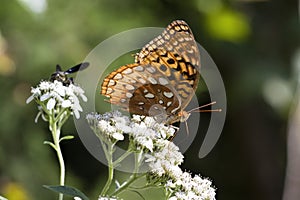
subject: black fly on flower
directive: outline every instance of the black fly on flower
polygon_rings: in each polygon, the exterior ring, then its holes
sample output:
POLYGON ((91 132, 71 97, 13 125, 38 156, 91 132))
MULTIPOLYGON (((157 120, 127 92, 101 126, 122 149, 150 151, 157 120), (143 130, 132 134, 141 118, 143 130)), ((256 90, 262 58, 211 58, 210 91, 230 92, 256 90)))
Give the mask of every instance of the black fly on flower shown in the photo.
POLYGON ((34 100, 38 103, 39 112, 36 119, 40 116, 46 121, 48 121, 50 115, 58 116, 62 117, 65 115, 74 114, 77 119, 80 117, 79 112, 82 112, 82 108, 80 105, 79 96, 83 101, 87 101, 87 99, 82 88, 74 84, 73 78, 66 76, 69 74, 86 69, 89 65, 89 63, 85 62, 74 66, 64 72, 58 64, 56 67, 56 72, 52 73, 50 77, 49 81, 41 81, 37 87, 32 87, 31 91, 32 95, 27 99, 26 104, 34 100))
POLYGON ((67 77, 67 75, 73 73, 84 70, 85 69, 89 66, 89 64, 88 62, 85 62, 78 64, 72 67, 65 71, 64 72, 59 64, 56 65, 56 72, 52 73, 50 77, 50 81, 54 82, 54 80, 60 81, 64 84, 63 85, 67 86, 71 84, 75 84, 74 83, 72 76, 71 78, 67 77))

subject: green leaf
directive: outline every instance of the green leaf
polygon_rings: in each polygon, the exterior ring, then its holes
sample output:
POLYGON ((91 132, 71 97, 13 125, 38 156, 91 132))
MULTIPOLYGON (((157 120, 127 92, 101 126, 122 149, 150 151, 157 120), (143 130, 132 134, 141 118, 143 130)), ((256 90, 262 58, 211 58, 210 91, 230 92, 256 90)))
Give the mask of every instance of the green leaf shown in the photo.
POLYGON ((145 199, 141 193, 135 190, 127 190, 133 192, 137 194, 139 196, 144 200, 145 200, 145 199))
POLYGON ((61 186, 57 185, 59 186, 48 185, 44 185, 44 187, 55 192, 74 197, 79 197, 84 200, 89 200, 89 198, 83 193, 79 190, 73 187, 67 186, 61 186))
POLYGON ((67 135, 69 136, 65 136, 60 139, 60 142, 64 140, 69 140, 74 138, 74 136, 72 135, 67 135))

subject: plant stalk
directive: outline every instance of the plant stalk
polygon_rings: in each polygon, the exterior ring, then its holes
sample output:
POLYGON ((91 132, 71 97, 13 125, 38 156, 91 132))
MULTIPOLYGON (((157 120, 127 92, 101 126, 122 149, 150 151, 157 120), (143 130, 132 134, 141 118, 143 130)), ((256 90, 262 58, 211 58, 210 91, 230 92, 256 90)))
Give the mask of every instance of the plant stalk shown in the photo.
POLYGON ((106 183, 100 195, 101 196, 105 196, 107 193, 110 187, 114 176, 114 172, 113 157, 113 151, 114 145, 107 145, 108 149, 107 149, 105 144, 104 142, 100 140, 104 151, 105 153, 108 164, 108 178, 106 183))
MULTIPOLYGON (((58 121, 57 120, 53 120, 55 119, 53 115, 50 119, 49 123, 50 129, 51 130, 54 144, 56 153, 58 158, 60 169, 60 179, 59 184, 62 186, 64 186, 65 182, 65 165, 62 153, 60 146, 60 128, 62 127, 57 125, 58 121)), ((63 200, 63 195, 61 192, 59 195, 59 200, 63 200)))

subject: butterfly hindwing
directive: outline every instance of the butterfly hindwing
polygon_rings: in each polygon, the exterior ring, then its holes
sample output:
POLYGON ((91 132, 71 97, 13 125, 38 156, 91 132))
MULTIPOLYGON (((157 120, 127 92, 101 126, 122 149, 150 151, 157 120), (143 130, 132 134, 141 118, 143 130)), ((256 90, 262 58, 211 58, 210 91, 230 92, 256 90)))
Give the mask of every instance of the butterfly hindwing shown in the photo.
POLYGON ((178 98, 174 93, 175 89, 164 75, 159 72, 156 68, 151 65, 147 64, 143 65, 135 63, 123 66, 115 71, 105 78, 102 85, 102 89, 101 93, 106 96, 109 97, 110 103, 115 104, 119 106, 123 109, 128 111, 133 114, 149 115, 149 111, 152 105, 160 105, 169 113, 174 110, 174 106, 179 108, 179 103, 178 98))

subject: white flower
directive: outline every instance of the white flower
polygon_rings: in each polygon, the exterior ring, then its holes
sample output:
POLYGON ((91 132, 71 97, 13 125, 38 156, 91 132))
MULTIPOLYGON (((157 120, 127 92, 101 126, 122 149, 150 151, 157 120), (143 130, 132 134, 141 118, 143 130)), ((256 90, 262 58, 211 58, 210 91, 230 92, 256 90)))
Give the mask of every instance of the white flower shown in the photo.
POLYGON ((192 176, 191 174, 187 172, 183 172, 177 179, 169 180, 166 182, 165 186, 169 191, 173 191, 175 195, 168 199, 174 200, 172 199, 188 199, 195 200, 193 199, 206 200, 215 200, 215 195, 216 195, 215 190, 212 186, 212 183, 208 179, 202 178, 198 175, 192 176))
POLYGON ((115 125, 118 130, 122 130, 124 133, 128 133, 131 132, 131 127, 129 125, 129 119, 126 117, 114 116, 113 120, 115 121, 115 125))
POLYGON ((154 119, 153 117, 147 117, 144 119, 144 123, 148 126, 146 127, 150 127, 155 126, 153 125, 157 123, 154 119))
POLYGON ((37 87, 31 89, 32 94, 26 101, 26 103, 30 103, 31 101, 35 99, 37 103, 41 105, 43 104, 42 108, 46 108, 48 111, 40 109, 38 116, 42 115, 43 119, 48 119, 44 115, 46 113, 50 113, 59 114, 63 108, 65 112, 70 112, 75 115, 76 118, 79 118, 80 116, 79 112, 82 112, 82 108, 80 105, 79 96, 83 101, 87 101, 86 97, 83 90, 78 86, 71 84, 67 86, 63 85, 63 83, 56 80, 52 82, 50 81, 41 81, 37 87))
POLYGON ((72 103, 68 98, 66 101, 65 99, 62 103, 62 107, 64 108, 71 107, 72 103))
POLYGON ((137 122, 141 122, 142 120, 142 116, 138 115, 133 115, 132 120, 132 121, 137 122))
POLYGON ((57 94, 61 96, 62 97, 66 96, 66 89, 62 84, 58 84, 60 85, 57 85, 56 90, 55 90, 57 94))
POLYGON ((156 145, 159 149, 151 154, 146 155, 147 161, 150 168, 150 171, 160 177, 161 176, 166 175, 174 178, 179 176, 182 174, 181 170, 178 166, 183 162, 183 155, 179 152, 179 148, 173 143, 165 140, 158 140, 156 144, 156 145))
POLYGON ((120 116, 119 118, 120 113, 108 113, 103 115, 94 113, 90 113, 92 114, 88 114, 86 118, 91 127, 93 128, 95 132, 100 138, 100 139, 104 137, 105 138, 110 140, 112 139, 115 141, 124 140, 124 135, 123 128, 128 126, 129 120, 126 116, 123 116, 123 120, 120 116))
POLYGON ((40 90, 49 90, 51 88, 51 84, 52 82, 47 81, 43 81, 39 83, 41 84, 39 86, 40 90))

